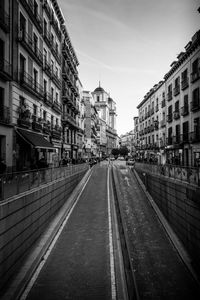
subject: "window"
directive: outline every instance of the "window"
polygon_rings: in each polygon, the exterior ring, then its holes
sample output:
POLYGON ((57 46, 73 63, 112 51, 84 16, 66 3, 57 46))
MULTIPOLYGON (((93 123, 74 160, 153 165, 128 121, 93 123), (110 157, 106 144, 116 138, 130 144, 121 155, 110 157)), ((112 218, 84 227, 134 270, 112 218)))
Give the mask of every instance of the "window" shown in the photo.
POLYGON ((192 73, 198 73, 199 66, 198 65, 198 57, 192 64, 192 73))
POLYGON ((97 102, 101 101, 100 100, 100 96, 97 96, 97 102))
POLYGON ((35 16, 38 15, 38 5, 36 1, 34 0, 34 14, 35 16))
POLYGON ((56 91, 56 101, 58 104, 58 93, 56 91))
POLYGON ((175 111, 178 112, 179 110, 179 101, 176 101, 175 104, 175 111))
POLYGON ((55 116, 51 115, 51 124, 53 127, 54 123, 54 117, 55 116))
POLYGON ((54 94, 54 89, 55 88, 51 87, 51 96, 53 100, 54 94))
POLYGON ((187 121, 188 122, 184 122, 183 125, 183 141, 187 142, 189 137, 189 122, 187 121))
POLYGON ((4 105, 4 88, 0 87, 0 110, 1 112, 1 107, 5 106, 4 105))
POLYGON ((37 116, 37 105, 33 104, 33 115, 36 116, 37 116))
POLYGON ((47 36, 47 23, 45 19, 44 18, 43 25, 44 23, 43 29, 44 27, 44 35, 47 36))
POLYGON ((47 62, 47 51, 44 47, 44 61, 46 65, 47 62))
POLYGON ((44 83, 44 93, 48 92, 47 91, 47 82, 44 78, 43 85, 44 83))
POLYGON ((34 88, 37 89, 38 77, 38 72, 34 67, 33 73, 34 79, 33 77, 34 81, 34 88))
POLYGON ((43 120, 46 121, 47 119, 47 113, 44 109, 43 114, 43 120))

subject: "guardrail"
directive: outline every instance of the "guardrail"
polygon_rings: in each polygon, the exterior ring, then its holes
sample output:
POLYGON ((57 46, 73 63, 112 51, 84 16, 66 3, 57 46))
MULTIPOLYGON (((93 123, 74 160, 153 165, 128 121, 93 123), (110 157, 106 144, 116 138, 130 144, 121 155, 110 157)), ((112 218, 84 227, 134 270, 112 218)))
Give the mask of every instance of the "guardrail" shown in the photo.
POLYGON ((3 175, 0 175, 0 201, 1 201, 29 190, 39 187, 40 185, 48 183, 53 181, 59 179, 78 173, 85 170, 89 168, 89 165, 86 163, 83 164, 73 165, 57 167, 53 168, 47 168, 27 171, 15 172, 11 173, 7 173, 3 175))
POLYGON ((173 165, 165 164, 167 165, 157 165, 153 164, 143 163, 136 162, 135 167, 137 169, 142 169, 145 173, 146 171, 150 172, 154 174, 161 175, 186 182, 198 186, 200 186, 200 168, 196 167, 181 166, 173 165))

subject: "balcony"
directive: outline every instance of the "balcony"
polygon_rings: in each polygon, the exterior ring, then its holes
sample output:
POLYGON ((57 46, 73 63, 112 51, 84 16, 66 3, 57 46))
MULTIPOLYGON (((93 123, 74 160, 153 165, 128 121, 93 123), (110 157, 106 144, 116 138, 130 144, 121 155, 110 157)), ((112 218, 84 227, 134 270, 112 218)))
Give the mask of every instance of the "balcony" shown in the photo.
POLYGON ((200 142, 200 131, 198 130, 197 130, 193 132, 190 132, 189 137, 190 135, 190 141, 191 143, 195 143, 200 142))
POLYGON ((43 97, 44 103, 50 107, 52 107, 53 103, 53 99, 52 95, 47 92, 44 92, 43 97))
POLYGON ((62 108, 61 104, 55 101, 54 101, 52 106, 53 110, 60 114, 62 110, 62 108))
POLYGON ((184 133, 180 135, 180 142, 183 143, 189 143, 189 132, 187 131, 185 132, 184 133))
POLYGON ((194 100, 190 102, 190 107, 192 112, 196 112, 196 111, 200 110, 200 102, 199 98, 195 99, 194 100))
POLYGON ((161 122, 161 128, 165 127, 166 125, 166 120, 164 119, 162 120, 161 120, 160 124, 161 122))
POLYGON ((50 22, 51 24, 54 29, 54 31, 55 31, 58 38, 61 43, 61 29, 60 31, 58 23, 54 17, 53 12, 51 13, 50 22))
POLYGON ((193 83, 200 78, 200 69, 198 69, 198 70, 192 73, 191 74, 191 83, 193 83))
POLYGON ((180 135, 175 135, 177 136, 173 136, 172 139, 172 144, 175 145, 179 145, 181 141, 180 135))
POLYGON ((10 108, 5 106, 1 104, 0 105, 0 123, 3 124, 10 124, 10 108))
POLYGON ((20 0, 21 3, 26 10, 29 15, 29 16, 31 19, 31 20, 34 24, 40 33, 42 33, 42 19, 39 15, 37 10, 36 10, 34 5, 33 0, 20 0))
POLYGON ((60 127, 57 125, 55 125, 52 129, 51 133, 51 137, 58 140, 61 140, 61 136, 62 132, 61 127, 60 127))
POLYGON ((52 45, 51 40, 51 36, 50 32, 45 29, 43 33, 43 36, 44 40, 49 48, 51 48, 52 45))
POLYGON ((37 45, 34 44, 32 37, 27 34, 24 30, 19 30, 18 39, 18 40, 26 50, 31 56, 33 60, 34 60, 41 66, 43 66, 43 55, 42 53, 37 46, 37 45))
POLYGON ((41 125, 37 118, 36 117, 34 121, 33 119, 32 126, 32 128, 33 130, 38 132, 42 132, 43 128, 42 127, 42 123, 41 125))
POLYGON ((161 138, 160 141, 160 147, 162 148, 166 146, 166 141, 165 140, 161 138))
POLYGON ((59 75, 53 72, 52 73, 52 79, 55 84, 59 90, 60 88, 61 90, 61 79, 57 76, 59 75))
POLYGON ((46 57, 45 59, 44 57, 43 64, 43 69, 46 74, 51 78, 52 77, 51 66, 47 61, 46 57))
POLYGON ((156 108, 156 111, 157 113, 159 109, 159 105, 157 103, 155 110, 156 108))
POLYGON ((48 134, 49 135, 51 131, 50 126, 50 122, 48 123, 44 123, 43 126, 43 133, 48 134))
POLYGON ((156 119, 156 121, 154 121, 154 126, 155 130, 158 130, 159 128, 159 123, 156 119))
POLYGON ((0 60, 0 78, 1 78, 5 81, 10 81, 12 78, 12 65, 8 62, 5 60, 0 60))
POLYGON ((189 85, 189 78, 187 77, 188 78, 184 78, 181 82, 181 88, 182 90, 186 89, 189 85))
POLYGON ((49 6, 47 1, 45 0, 43 6, 43 8, 45 12, 49 19, 51 19, 51 10, 50 6, 49 6))
POLYGON ((184 116, 188 115, 189 113, 189 106, 187 105, 188 106, 184 105, 186 106, 181 107, 181 115, 184 116))
POLYGON ((0 27, 5 33, 9 33, 10 29, 10 19, 8 14, 2 9, 0 11, 0 27))
POLYGON ((164 108, 166 106, 166 102, 164 98, 161 103, 161 107, 164 108))
POLYGON ((176 85, 174 88, 173 92, 174 96, 177 96, 180 92, 180 85, 176 85))
POLYGON ((168 145, 172 145, 173 143, 173 138, 172 137, 168 137, 166 140, 166 144, 168 145))
POLYGON ((173 119, 172 114, 173 113, 167 115, 167 121, 168 123, 172 122, 173 119))
POLYGON ((178 120, 180 117, 180 112, 178 110, 173 112, 173 116, 174 120, 178 120))
POLYGON ((52 53, 57 61, 60 66, 61 64, 61 56, 58 52, 58 50, 52 40, 51 43, 51 49, 52 53))
POLYGON ((76 119, 71 116, 71 115, 66 112, 63 114, 63 121, 69 123, 69 124, 77 129, 79 129, 79 128, 76 122, 76 119))
POLYGON ((168 101, 172 100, 172 91, 169 91, 167 95, 167 99, 168 101))
POLYGON ((19 80, 20 84, 21 85, 25 88, 30 92, 36 96, 40 99, 43 97, 43 87, 37 82, 36 82, 32 76, 25 72, 20 72, 19 76, 19 80))

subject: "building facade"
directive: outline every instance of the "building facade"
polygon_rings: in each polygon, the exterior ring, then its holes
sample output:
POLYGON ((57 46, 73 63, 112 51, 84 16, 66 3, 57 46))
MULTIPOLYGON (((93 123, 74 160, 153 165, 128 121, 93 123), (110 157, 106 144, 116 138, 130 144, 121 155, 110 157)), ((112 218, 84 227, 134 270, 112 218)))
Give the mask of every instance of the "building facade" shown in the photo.
POLYGON ((142 102, 137 106, 139 114, 140 158, 147 160, 154 160, 160 163, 167 163, 188 166, 198 166, 200 163, 200 78, 200 30, 192 38, 192 40, 186 45, 185 50, 177 56, 177 60, 172 63, 169 72, 164 76, 164 80, 155 85, 145 96, 142 102))
POLYGON ((53 166, 58 165, 61 155, 62 142, 61 115, 62 111, 61 94, 61 50, 62 36, 61 27, 64 23, 64 19, 56 1, 43 1, 35 0, 33 1, 21 0, 19 1, 14 1, 14 10, 17 11, 13 19, 15 31, 13 33, 13 69, 14 75, 12 85, 12 119, 14 126, 14 143, 13 148, 15 155, 15 161, 13 164, 17 170, 21 170, 35 167, 40 159, 43 157, 48 165, 53 166))

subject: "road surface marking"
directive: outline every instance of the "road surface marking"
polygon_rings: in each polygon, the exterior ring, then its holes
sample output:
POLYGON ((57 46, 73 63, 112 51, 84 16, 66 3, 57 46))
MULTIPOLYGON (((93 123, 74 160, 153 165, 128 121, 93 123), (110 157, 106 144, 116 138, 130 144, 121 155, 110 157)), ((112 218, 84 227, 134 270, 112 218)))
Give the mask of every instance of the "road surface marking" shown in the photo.
POLYGON ((27 286, 22 294, 20 298, 20 300, 25 300, 27 297, 36 280, 39 275, 39 274, 47 260, 50 254, 60 235, 63 229, 72 213, 74 208, 76 205, 82 193, 90 178, 92 174, 92 172, 87 179, 80 192, 77 198, 71 208, 65 219, 59 229, 53 240, 45 254, 41 262, 38 266, 32 277, 27 286))
POLYGON ((108 212, 109 230, 109 241, 110 259, 110 264, 111 280, 111 284, 112 300, 116 300, 116 285, 115 272, 114 259, 113 242, 112 230, 111 217, 111 208, 110 199, 109 178, 109 170, 110 168, 108 166, 107 177, 107 192, 108 208, 108 212))

